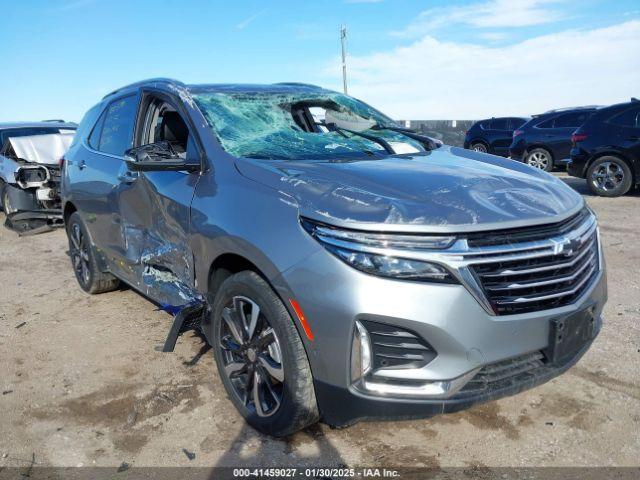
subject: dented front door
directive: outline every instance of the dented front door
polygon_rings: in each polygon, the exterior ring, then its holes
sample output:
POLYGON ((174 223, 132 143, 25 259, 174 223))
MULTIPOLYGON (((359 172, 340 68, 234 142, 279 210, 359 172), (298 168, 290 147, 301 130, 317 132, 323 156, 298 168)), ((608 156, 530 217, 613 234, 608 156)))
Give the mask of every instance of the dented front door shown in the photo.
POLYGON ((159 303, 165 308, 172 310, 195 302, 198 298, 194 288, 193 258, 189 246, 190 222, 190 206, 199 177, 199 173, 191 173, 167 171, 137 172, 136 178, 128 188, 122 190, 119 198, 123 232, 128 261, 135 265, 135 286, 143 293, 159 303))
POLYGON ((178 307, 193 303, 198 298, 195 292, 193 256, 190 247, 190 206, 199 175, 194 173, 190 174, 179 172, 151 172, 144 174, 150 193, 150 207, 152 215, 149 233, 142 257, 143 281, 148 290, 148 295, 165 305, 172 307, 178 307))

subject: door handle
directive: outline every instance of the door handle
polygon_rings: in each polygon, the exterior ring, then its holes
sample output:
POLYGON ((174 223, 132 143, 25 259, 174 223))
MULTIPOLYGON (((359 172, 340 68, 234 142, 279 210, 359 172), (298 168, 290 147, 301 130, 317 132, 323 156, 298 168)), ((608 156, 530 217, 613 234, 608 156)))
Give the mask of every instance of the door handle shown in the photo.
POLYGON ((636 141, 640 140, 640 136, 634 135, 629 137, 628 136, 628 140, 632 141, 636 141))
POLYGON ((130 184, 134 182, 138 179, 139 175, 138 172, 132 172, 128 170, 118 175, 118 179, 123 183, 130 184))
POLYGON ((81 160, 78 165, 78 167, 80 170, 84 170, 82 169, 86 168, 86 162, 85 160, 81 160))

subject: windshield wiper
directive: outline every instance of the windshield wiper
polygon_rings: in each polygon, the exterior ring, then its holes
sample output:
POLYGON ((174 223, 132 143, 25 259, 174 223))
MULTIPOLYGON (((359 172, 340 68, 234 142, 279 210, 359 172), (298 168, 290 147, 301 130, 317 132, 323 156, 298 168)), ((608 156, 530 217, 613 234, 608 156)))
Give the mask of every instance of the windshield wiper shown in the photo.
POLYGON ((377 124, 370 128, 373 130, 388 130, 393 131, 419 142, 426 148, 429 150, 434 150, 438 148, 438 145, 430 137, 419 134, 413 130, 409 128, 388 126, 384 125, 377 124))
POLYGON ((324 124, 330 131, 334 131, 344 136, 344 132, 350 133, 350 134, 364 138, 380 145, 387 153, 392 155, 396 154, 396 153, 388 142, 381 138, 374 135, 364 133, 344 128, 331 123, 332 124, 324 124))

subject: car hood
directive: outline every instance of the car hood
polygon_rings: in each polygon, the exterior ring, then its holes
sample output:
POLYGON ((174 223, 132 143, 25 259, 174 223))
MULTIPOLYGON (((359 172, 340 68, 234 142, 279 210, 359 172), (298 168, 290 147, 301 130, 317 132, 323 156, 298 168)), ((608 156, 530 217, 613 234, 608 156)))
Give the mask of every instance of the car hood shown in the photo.
POLYGON ((34 163, 49 165, 56 165, 67 151, 74 138, 74 133, 56 133, 52 134, 44 134, 28 136, 10 137, 9 140, 17 158, 34 163))
POLYGON ((375 159, 294 161, 238 159, 236 165, 241 174, 278 190, 296 200, 301 215, 339 226, 385 231, 465 232, 517 227, 560 221, 578 211, 584 204, 582 197, 558 179, 549 174, 512 160, 453 147, 444 146, 435 150, 414 156, 393 156, 375 159))

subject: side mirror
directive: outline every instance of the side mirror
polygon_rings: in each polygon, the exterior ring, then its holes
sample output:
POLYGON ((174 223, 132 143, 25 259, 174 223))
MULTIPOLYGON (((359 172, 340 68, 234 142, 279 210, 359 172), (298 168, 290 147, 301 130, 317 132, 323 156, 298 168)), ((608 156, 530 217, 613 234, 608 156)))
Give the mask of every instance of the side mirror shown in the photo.
POLYGON ((194 172, 200 170, 200 163, 186 160, 177 154, 169 142, 163 141, 155 143, 133 148, 126 151, 124 155, 124 159, 131 171, 181 171, 194 172))

